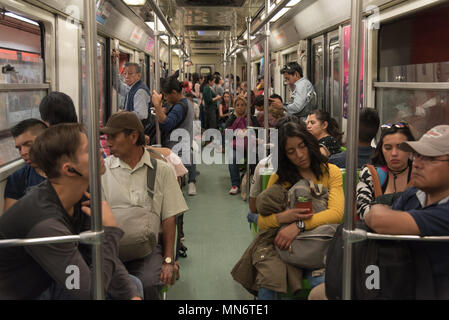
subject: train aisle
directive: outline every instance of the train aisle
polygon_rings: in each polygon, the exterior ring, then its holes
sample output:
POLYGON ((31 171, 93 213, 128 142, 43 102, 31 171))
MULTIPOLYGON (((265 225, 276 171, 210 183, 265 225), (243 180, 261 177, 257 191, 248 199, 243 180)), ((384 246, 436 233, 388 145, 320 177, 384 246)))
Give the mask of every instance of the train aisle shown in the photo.
POLYGON ((228 194, 230 187, 229 171, 227 165, 203 165, 196 165, 201 174, 197 178, 197 196, 187 196, 187 187, 184 187, 184 192, 189 209, 184 218, 184 229, 185 239, 184 244, 188 249, 186 258, 179 257, 180 269, 180 278, 174 286, 169 289, 167 296, 168 300, 245 300, 254 298, 241 285, 234 281, 230 273, 234 266, 253 239, 246 217, 248 210, 248 203, 243 201, 240 195, 232 196, 228 194))

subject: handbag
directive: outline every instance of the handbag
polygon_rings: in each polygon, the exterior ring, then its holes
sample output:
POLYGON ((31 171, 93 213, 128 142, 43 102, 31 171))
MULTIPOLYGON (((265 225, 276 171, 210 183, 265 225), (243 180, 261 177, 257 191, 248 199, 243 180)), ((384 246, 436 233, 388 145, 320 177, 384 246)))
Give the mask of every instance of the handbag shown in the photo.
POLYGON ((314 229, 302 232, 293 240, 289 249, 287 250, 282 250, 275 246, 282 260, 287 263, 304 269, 319 269, 325 267, 324 260, 330 243, 333 238, 339 224, 325 224, 314 228, 314 229))
MULTIPOLYGON (((125 208, 113 208, 113 212, 118 224, 119 228, 123 230, 124 234, 119 243, 119 256, 122 261, 129 261, 142 258, 150 254, 158 243, 158 236, 161 220, 158 214, 152 210, 153 208, 133 206, 125 208)), ((151 158, 153 168, 147 167, 147 189, 151 202, 153 201, 155 180, 157 168, 157 159, 151 158)))
MULTIPOLYGON (((338 224, 323 224, 313 229, 302 232, 293 240, 288 250, 282 250, 275 246, 282 260, 287 263, 305 269, 317 269, 325 267, 324 261, 328 247, 337 229, 338 224)), ((303 179, 290 188, 288 195, 289 203, 289 208, 294 208, 296 199, 300 196, 312 199, 313 212, 316 213, 327 209, 327 205, 329 194, 328 189, 319 184, 318 185, 309 180, 303 179)))

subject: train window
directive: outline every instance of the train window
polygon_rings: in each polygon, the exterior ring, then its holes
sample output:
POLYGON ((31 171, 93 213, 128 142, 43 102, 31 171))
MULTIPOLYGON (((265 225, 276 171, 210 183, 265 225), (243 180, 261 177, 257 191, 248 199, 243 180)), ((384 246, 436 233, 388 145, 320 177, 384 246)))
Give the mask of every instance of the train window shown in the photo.
POLYGON ((10 12, 5 12, 0 20, 0 32, 2 36, 0 40, 0 64, 1 68, 0 77, 0 128, 0 166, 11 162, 19 158, 19 154, 15 148, 13 139, 9 131, 12 126, 25 119, 33 117, 40 118, 38 107, 42 98, 48 93, 49 84, 44 83, 44 63, 42 51, 42 31, 40 25, 36 22, 14 14, 10 12))
POLYGON ((417 139, 430 129, 436 125, 449 123, 449 91, 430 90, 411 90, 392 88, 379 88, 376 93, 377 106, 383 123, 390 122, 405 121, 410 124, 412 132, 417 139))
POLYGON ((328 99, 330 103, 330 112, 332 117, 337 120, 341 128, 341 121, 342 113, 340 89, 341 88, 340 81, 340 59, 341 53, 339 42, 338 33, 337 37, 329 40, 328 51, 329 62, 328 64, 329 68, 328 73, 329 84, 328 89, 328 99))
POLYGON ((378 81, 374 85, 376 92, 376 106, 379 111, 382 122, 399 121, 408 121, 417 139, 429 129, 436 125, 449 123, 449 44, 442 35, 447 35, 449 31, 449 5, 445 5, 424 10, 381 25, 379 32, 378 71, 378 81))
POLYGON ((200 70, 200 75, 202 76, 212 74, 212 71, 210 67, 201 67, 200 70))
MULTIPOLYGON (((283 83, 284 91, 283 89, 284 95, 284 97, 283 98, 285 102, 289 102, 291 98, 292 92, 284 80, 283 74, 282 76, 281 74, 281 79, 283 83)), ((284 63, 284 65, 290 62, 298 62, 298 58, 297 51, 295 51, 289 54, 285 54, 283 57, 284 63)))
MULTIPOLYGON (((99 124, 101 128, 106 118, 106 96, 107 92, 106 87, 106 55, 105 40, 101 38, 97 43, 97 66, 98 70, 97 77, 97 93, 96 95, 98 99, 97 103, 99 107, 99 124)), ((82 82, 81 86, 82 96, 82 104, 81 121, 85 123, 88 121, 87 115, 87 96, 86 79, 87 75, 86 70, 85 43, 84 37, 82 37, 81 42, 81 52, 82 74, 82 82)))
POLYGON ((443 36, 449 34, 449 5, 444 6, 430 9, 420 13, 381 26, 379 33, 379 80, 387 82, 449 82, 449 44, 443 36))
MULTIPOLYGON (((123 74, 125 66, 126 63, 130 61, 130 54, 120 51, 119 60, 119 70, 120 74, 123 74)), ((120 95, 118 95, 118 105, 119 109, 123 109, 125 108, 124 103, 125 105, 125 97, 120 95)))

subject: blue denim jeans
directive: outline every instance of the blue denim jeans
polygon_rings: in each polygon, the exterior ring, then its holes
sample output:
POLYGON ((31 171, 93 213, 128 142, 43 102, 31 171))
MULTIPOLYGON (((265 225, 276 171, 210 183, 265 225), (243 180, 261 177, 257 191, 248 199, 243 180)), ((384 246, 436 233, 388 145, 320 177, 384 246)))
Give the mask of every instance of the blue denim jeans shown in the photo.
MULTIPOLYGON (((324 282, 325 278, 325 274, 324 273, 320 275, 313 276, 312 273, 315 270, 307 269, 303 269, 303 277, 307 278, 309 282, 312 289, 318 285, 324 282)), ((258 291, 258 299, 261 300, 280 300, 282 295, 272 290, 265 288, 260 288, 258 291)))
POLYGON ((240 172, 239 164, 236 163, 240 163, 242 159, 237 159, 237 157, 236 150, 233 150, 233 155, 231 160, 231 158, 227 159, 229 160, 229 164, 228 165, 231 181, 232 186, 235 186, 240 187, 241 183, 240 172))

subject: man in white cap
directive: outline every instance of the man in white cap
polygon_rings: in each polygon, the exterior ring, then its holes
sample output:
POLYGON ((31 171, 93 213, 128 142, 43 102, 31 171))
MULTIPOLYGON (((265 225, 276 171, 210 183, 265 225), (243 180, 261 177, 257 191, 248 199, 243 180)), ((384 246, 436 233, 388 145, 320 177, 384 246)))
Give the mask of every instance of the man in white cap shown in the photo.
MULTIPOLYGON (((400 148, 411 153, 413 164, 411 178, 413 187, 407 189, 391 208, 378 204, 372 206, 365 219, 368 226, 378 233, 383 234, 401 234, 425 236, 449 236, 449 125, 440 125, 433 128, 423 135, 419 141, 409 141, 401 143, 400 148)), ((435 297, 439 299, 449 299, 449 242, 411 242, 410 244, 414 250, 418 250, 425 253, 431 266, 435 289, 435 297)))

